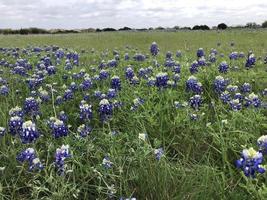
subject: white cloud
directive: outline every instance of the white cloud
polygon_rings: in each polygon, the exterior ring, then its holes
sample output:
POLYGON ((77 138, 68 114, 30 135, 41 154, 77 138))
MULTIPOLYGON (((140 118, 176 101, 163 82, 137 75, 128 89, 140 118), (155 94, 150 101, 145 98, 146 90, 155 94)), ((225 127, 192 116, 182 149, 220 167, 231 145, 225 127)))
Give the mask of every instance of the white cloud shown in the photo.
POLYGON ((127 26, 139 28, 144 27, 154 27, 158 26, 171 27, 176 25, 183 26, 191 26, 197 24, 207 24, 210 26, 216 25, 221 22, 225 22, 229 24, 244 24, 247 22, 255 22, 260 23, 267 19, 267 0, 261 0, 248 1, 240 0, 206 0, 204 1, 194 0, 106 0, 42 0, 38 1, 34 0, 0 0, 0 28, 5 28, 9 27, 13 28, 28 27, 61 28, 115 27, 116 28, 127 26))

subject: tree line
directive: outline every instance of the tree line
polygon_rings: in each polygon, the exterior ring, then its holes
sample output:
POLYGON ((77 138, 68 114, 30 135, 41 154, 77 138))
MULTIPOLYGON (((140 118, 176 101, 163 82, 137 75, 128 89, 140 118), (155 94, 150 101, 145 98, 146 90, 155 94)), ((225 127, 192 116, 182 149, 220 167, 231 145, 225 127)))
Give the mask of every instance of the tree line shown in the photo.
POLYGON ((111 28, 107 28, 99 29, 101 28, 93 29, 95 28, 81 29, 69 29, 71 30, 63 29, 53 29, 49 30, 38 28, 33 27, 33 28, 10 29, 0 29, 0 34, 19 34, 23 35, 32 34, 52 34, 73 33, 94 32, 99 32, 120 31, 154 31, 152 30, 161 31, 166 31, 187 30, 215 30, 236 29, 240 29, 245 28, 252 29, 263 28, 267 28, 267 21, 266 21, 261 24, 261 25, 254 22, 250 22, 245 25, 229 26, 228 27, 225 23, 221 23, 216 26, 212 27, 210 27, 207 25, 196 25, 191 28, 192 27, 183 27, 175 26, 171 28, 158 27, 154 28, 153 27, 147 28, 145 28, 133 29, 129 27, 125 27, 117 29, 111 28))

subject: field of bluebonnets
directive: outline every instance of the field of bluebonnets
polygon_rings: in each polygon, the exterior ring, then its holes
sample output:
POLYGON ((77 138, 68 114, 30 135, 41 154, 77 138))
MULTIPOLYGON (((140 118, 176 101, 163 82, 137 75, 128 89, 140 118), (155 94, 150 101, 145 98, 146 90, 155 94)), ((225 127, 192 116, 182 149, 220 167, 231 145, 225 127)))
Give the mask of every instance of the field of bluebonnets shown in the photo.
POLYGON ((137 33, 102 33, 63 35, 0 36, 0 199, 160 199, 267 199, 267 177, 265 170, 267 147, 267 88, 267 31, 238 31, 210 32, 183 32, 169 33, 159 32, 137 33))

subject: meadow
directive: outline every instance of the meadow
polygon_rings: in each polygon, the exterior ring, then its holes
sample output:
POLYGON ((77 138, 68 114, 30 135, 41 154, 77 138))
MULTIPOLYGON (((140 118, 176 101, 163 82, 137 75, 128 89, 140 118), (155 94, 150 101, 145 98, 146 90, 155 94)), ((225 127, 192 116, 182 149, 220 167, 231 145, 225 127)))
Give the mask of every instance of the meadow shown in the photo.
POLYGON ((142 200, 193 199, 267 199, 267 176, 265 170, 267 147, 267 73, 267 30, 234 30, 230 31, 133 32, 122 32, 52 35, 0 35, 0 199, 99 199, 142 200))

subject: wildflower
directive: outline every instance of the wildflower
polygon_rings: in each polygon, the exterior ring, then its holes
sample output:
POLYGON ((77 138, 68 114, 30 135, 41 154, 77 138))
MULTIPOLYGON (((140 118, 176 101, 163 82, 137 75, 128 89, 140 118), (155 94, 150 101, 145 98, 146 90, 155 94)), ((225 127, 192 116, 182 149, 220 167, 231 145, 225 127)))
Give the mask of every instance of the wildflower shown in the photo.
POLYGON ((27 148, 27 149, 21 152, 17 155, 17 160, 20 162, 28 162, 29 166, 29 171, 31 171, 35 169, 37 169, 42 170, 44 167, 40 161, 40 160, 37 156, 35 150, 32 148, 27 148))
POLYGON ((111 79, 111 88, 115 89, 116 90, 120 90, 121 88, 121 82, 119 77, 117 76, 113 76, 111 79))
POLYGON ((85 91, 91 88, 93 84, 91 78, 87 77, 85 77, 83 81, 80 85, 80 88, 84 91, 85 91))
POLYGON ((66 169, 65 160, 66 158, 70 158, 71 156, 71 154, 69 150, 69 145, 62 145, 61 148, 57 148, 55 155, 55 166, 59 175, 64 175, 65 169, 66 169))
POLYGON ((130 67, 126 68, 126 69, 125 73, 126 79, 131 80, 134 76, 134 72, 132 68, 130 67))
POLYGON ((247 177, 252 177, 254 178, 257 172, 262 174, 263 173, 265 172, 265 168, 261 165, 263 161, 263 156, 261 152, 258 152, 253 149, 254 148, 250 148, 248 149, 244 149, 242 152, 241 157, 240 159, 236 161, 236 166, 242 170, 247 177))
POLYGON ((102 70, 99 72, 99 76, 101 80, 104 80, 108 78, 109 76, 109 75, 108 71, 104 70, 102 70))
POLYGON ((202 101, 202 99, 200 95, 194 95, 194 96, 190 98, 189 103, 191 107, 197 110, 198 110, 201 105, 202 101))
POLYGON ((138 138, 143 141, 146 141, 148 136, 146 133, 139 133, 138 138))
POLYGON ((191 65, 189 69, 191 74, 197 73, 198 71, 199 65, 198 61, 194 61, 191 65))
POLYGON ((264 136, 259 137, 257 141, 258 147, 259 145, 260 152, 264 153, 262 154, 267 154, 267 135, 262 135, 264 136))
POLYGON ((163 152, 164 154, 163 148, 157 148, 159 149, 155 149, 154 152, 156 159, 156 160, 160 160, 161 156, 162 158, 163 152))
POLYGON ((205 57, 200 57, 202 58, 199 58, 197 62, 198 62, 198 66, 205 66, 206 65, 206 61, 205 57))
POLYGON ((102 164, 106 169, 110 169, 112 167, 113 163, 111 162, 109 157, 107 156, 105 156, 102 162, 102 164))
POLYGON ((9 88, 5 85, 2 85, 0 88, 0 94, 6 96, 7 96, 9 92, 9 88))
POLYGON ((152 55, 152 56, 156 56, 159 52, 159 50, 158 46, 156 42, 154 42, 151 44, 150 51, 152 55))
POLYGON ((205 54, 203 48, 199 48, 197 51, 197 57, 200 58, 205 56, 205 54))
POLYGON ((215 92, 218 93, 222 93, 225 89, 228 82, 229 81, 225 80, 222 76, 216 76, 216 77, 213 84, 215 92))
POLYGON ((196 77, 194 76, 190 76, 186 82, 186 89, 187 91, 191 91, 197 94, 203 93, 202 92, 202 84, 199 82, 198 81, 196 77))
POLYGON ((245 66, 246 68, 250 68, 254 66, 256 62, 256 58, 254 54, 249 54, 247 58, 245 66))
POLYGON ((144 104, 144 100, 140 98, 135 98, 133 101, 133 106, 131 106, 131 111, 134 111, 135 110, 140 106, 144 104))
POLYGON ((111 103, 106 99, 102 99, 99 104, 99 112, 101 121, 105 121, 106 120, 110 117, 112 116, 113 111, 113 107, 111 103))
POLYGON ((262 106, 261 105, 261 101, 258 96, 259 95, 254 95, 256 94, 252 93, 247 97, 245 99, 245 106, 247 107, 251 105, 252 105, 257 108, 258 107, 262 106))
POLYGON ((172 58, 172 54, 169 50, 166 54, 166 59, 171 59, 172 58))
POLYGON ((34 115, 38 114, 39 108, 39 103, 32 97, 28 97, 30 98, 26 98, 24 102, 24 110, 26 113, 30 113, 30 114, 34 115))
POLYGON ((24 115, 24 113, 21 107, 17 106, 15 107, 11 109, 10 108, 9 115, 12 117, 16 116, 23 117, 24 115))
POLYGON ((80 119, 84 120, 88 120, 92 119, 93 115, 92 106, 87 104, 84 100, 82 100, 79 107, 80 107, 80 119))
POLYGON ((182 56, 182 52, 179 50, 177 51, 176 52, 176 57, 179 58, 182 56))
POLYGON ((228 72, 228 68, 229 68, 227 63, 224 61, 225 62, 221 62, 218 68, 219 72, 222 73, 227 73, 228 72))
POLYGON ((107 97, 110 99, 115 98, 117 95, 117 93, 115 89, 110 88, 107 93, 107 97))
POLYGON ((61 111, 58 116, 59 116, 59 119, 65 123, 66 121, 67 123, 68 118, 67 114, 63 111, 61 111))
POLYGON ((241 104, 239 100, 240 99, 234 99, 229 102, 230 104, 230 106, 234 112, 235 111, 241 110, 241 104))
POLYGON ((237 60, 239 55, 238 56, 238 52, 233 52, 229 55, 229 59, 232 60, 237 60))
POLYGON ((63 99, 66 101, 72 99, 73 99, 73 91, 69 89, 65 90, 65 92, 63 96, 63 99))
POLYGON ((64 123, 64 122, 56 118, 52 117, 51 117, 48 123, 50 128, 51 128, 53 136, 56 138, 63 137, 63 136, 67 136, 68 134, 68 128, 64 123))
POLYGON ((250 84, 249 83, 245 83, 241 86, 240 90, 244 93, 247 93, 251 91, 251 89, 252 89, 250 84))
POLYGON ((34 124, 33 122, 29 120, 29 121, 24 122, 22 125, 22 131, 20 133, 20 137, 22 141, 22 143, 31 143, 36 140, 39 136, 39 133, 37 129, 36 128, 35 122, 34 124))
POLYGON ((5 135, 6 133, 6 128, 2 127, 0 127, 0 137, 5 135))
POLYGON ((14 135, 20 133, 22 130, 22 126, 23 122, 22 118, 18 116, 13 116, 15 117, 11 117, 8 124, 9 124, 9 130, 12 135, 14 135))
POLYGON ((84 124, 83 124, 79 126, 77 130, 77 131, 80 135, 81 137, 85 137, 91 133, 92 129, 91 127, 84 124))
POLYGON ((161 72, 156 75, 156 80, 155 84, 158 88, 162 88, 167 87, 167 83, 169 79, 168 74, 166 73, 161 72))

